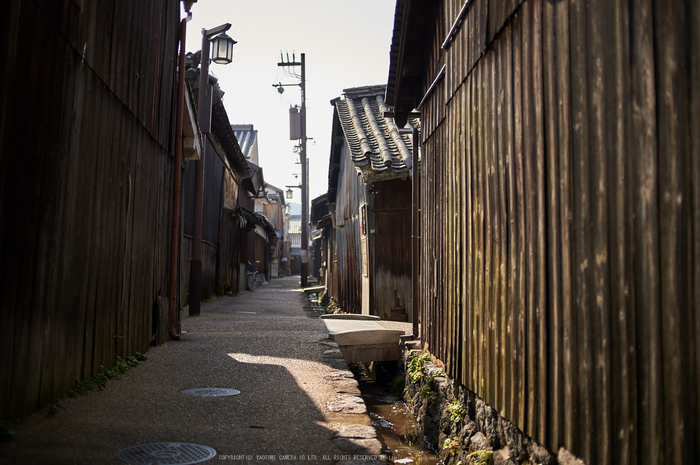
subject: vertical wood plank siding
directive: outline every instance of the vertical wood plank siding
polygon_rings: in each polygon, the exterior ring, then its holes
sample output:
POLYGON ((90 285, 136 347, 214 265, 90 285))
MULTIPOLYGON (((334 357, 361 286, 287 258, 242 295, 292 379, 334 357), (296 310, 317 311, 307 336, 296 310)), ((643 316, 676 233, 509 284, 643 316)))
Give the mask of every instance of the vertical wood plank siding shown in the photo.
POLYGON ((349 146, 346 141, 343 146, 338 178, 336 216, 336 229, 337 271, 334 275, 338 277, 337 300, 344 312, 362 314, 362 257, 360 223, 360 206, 368 203, 367 185, 363 184, 359 178, 353 163, 349 146))
POLYGON ((175 68, 179 7, 175 1, 83 1, 81 11, 72 0, 11 0, 0 22, 0 46, 3 68, 0 83, 0 214, 0 419, 15 419, 61 397, 80 379, 96 374, 101 365, 112 366, 116 357, 146 350, 155 335, 156 343, 167 339, 167 305, 175 99, 175 68))
POLYGON ((639 1, 474 0, 454 39, 444 50, 439 47, 463 6, 463 0, 444 0, 436 4, 426 34, 424 92, 444 63, 448 74, 423 105, 421 288, 422 337, 430 351, 445 363, 447 372, 498 410, 508 420, 556 453, 561 446, 590 464, 694 463, 700 459, 700 425, 697 395, 700 390, 700 86, 700 9, 697 2, 639 1))
POLYGON ((373 183, 370 188, 373 193, 372 197, 371 214, 374 232, 371 236, 374 244, 372 277, 374 288, 381 291, 374 293, 373 309, 377 315, 382 315, 382 318, 390 319, 392 310, 398 302, 404 313, 412 308, 411 283, 411 256, 405 252, 411 248, 411 234, 397 234, 396 231, 411 231, 411 181, 396 179, 373 183))

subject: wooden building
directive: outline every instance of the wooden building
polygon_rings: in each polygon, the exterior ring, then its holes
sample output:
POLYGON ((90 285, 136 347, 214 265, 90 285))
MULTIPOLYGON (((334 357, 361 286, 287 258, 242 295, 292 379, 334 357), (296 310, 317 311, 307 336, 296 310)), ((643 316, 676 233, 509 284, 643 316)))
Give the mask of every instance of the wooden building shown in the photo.
MULTIPOLYGON (((241 213, 243 233, 240 244, 241 254, 241 279, 246 278, 243 270, 248 262, 256 268, 261 280, 269 281, 271 273, 271 264, 274 250, 277 243, 277 235, 274 227, 264 214, 251 211, 241 207, 241 213)), ((241 281, 241 283, 240 290, 246 289, 241 281)))
POLYGON ((335 248, 327 252, 326 280, 331 282, 329 295, 336 299, 344 312, 378 315, 384 319, 404 320, 408 318, 412 304, 411 287, 411 184, 409 179, 411 172, 411 135, 401 135, 393 120, 383 117, 387 109, 384 103, 385 86, 367 86, 343 90, 345 95, 332 101, 334 109, 327 203, 333 219, 334 237, 325 243, 335 248))
POLYGON ((62 397, 78 380, 96 374, 101 365, 113 366, 116 356, 126 357, 168 338, 168 301, 176 104, 176 74, 180 2, 141 2, 50 0, 7 0, 0 21, 0 301, 0 420, 15 419, 62 397))
MULTIPOLYGON (((247 189, 253 189, 251 180, 255 175, 230 123, 221 98, 223 93, 214 77, 210 75, 210 82, 213 86, 212 121, 211 133, 207 134, 202 215, 202 299, 218 294, 240 292, 241 286, 241 262, 245 263, 245 252, 241 255, 242 229, 245 222, 240 211, 240 204, 247 205, 247 189)), ((189 261, 191 256, 194 210, 195 164, 188 161, 185 166, 184 181, 184 220, 180 277, 182 302, 188 302, 190 275, 189 261)), ((188 81, 193 87, 193 102, 197 101, 199 77, 198 60, 188 53, 188 81)))
POLYGON ((328 195, 325 193, 311 200, 310 217, 310 223, 312 227, 310 234, 311 238, 310 261, 315 265, 309 269, 309 273, 317 279, 317 283, 328 286, 325 280, 328 263, 327 261, 329 236, 330 231, 326 228, 332 227, 332 223, 328 206, 328 195))
POLYGON ((289 207, 286 203, 283 190, 268 183, 265 183, 265 196, 257 200, 256 205, 256 211, 261 211, 268 220, 274 230, 275 236, 274 244, 270 244, 271 249, 270 254, 269 277, 274 278, 283 277, 286 272, 285 266, 288 259, 288 245, 285 249, 285 243, 289 243, 288 233, 289 213, 288 214, 289 207))
POLYGON ((448 374, 499 411, 505 418, 556 454, 561 446, 589 464, 684 464, 700 462, 700 129, 700 3, 675 1, 473 0, 397 0, 387 97, 401 123, 416 109, 422 114, 421 338, 425 347, 444 363, 448 374))
MULTIPOLYGON (((244 180, 240 187, 239 203, 243 220, 242 224, 244 231, 240 244, 241 264, 241 285, 245 276, 244 269, 246 265, 255 266, 259 274, 267 279, 270 277, 272 257, 277 240, 275 229, 265 215, 264 205, 267 201, 266 183, 264 179, 263 170, 258 164, 258 144, 257 132, 252 125, 234 125, 233 128, 237 137, 242 143, 241 148, 252 174, 244 180)), ((246 289, 242 285, 240 289, 246 289)))

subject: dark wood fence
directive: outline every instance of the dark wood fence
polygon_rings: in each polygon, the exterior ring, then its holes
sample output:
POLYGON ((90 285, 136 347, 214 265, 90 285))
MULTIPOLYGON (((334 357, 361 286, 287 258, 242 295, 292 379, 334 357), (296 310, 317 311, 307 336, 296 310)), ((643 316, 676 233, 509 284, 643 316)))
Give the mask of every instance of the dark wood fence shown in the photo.
POLYGON ((440 2, 427 33, 430 51, 424 89, 446 63, 445 78, 423 108, 422 210, 423 216, 421 285, 423 336, 431 351, 446 364, 447 372, 487 401, 507 419, 555 452, 562 446, 591 464, 696 464, 700 457, 700 187, 700 3, 675 1, 568 0, 474 1, 451 43, 444 50, 440 48, 462 7, 462 0, 440 2))
POLYGON ((175 101, 175 73, 179 4, 173 1, 83 1, 11 0, 0 20, 1 97, 0 164, 0 419, 19 417, 61 397, 80 379, 95 374, 102 365, 113 366, 116 356, 127 356, 147 349, 154 336, 158 342, 167 338, 169 257, 175 101))

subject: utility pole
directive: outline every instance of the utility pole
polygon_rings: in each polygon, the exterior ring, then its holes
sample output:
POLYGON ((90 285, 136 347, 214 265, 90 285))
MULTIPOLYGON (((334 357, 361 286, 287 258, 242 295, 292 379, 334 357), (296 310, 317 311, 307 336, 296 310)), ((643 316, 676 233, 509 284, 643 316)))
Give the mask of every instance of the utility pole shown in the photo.
POLYGON ((290 67, 301 66, 301 110, 300 115, 301 121, 300 125, 301 141, 300 159, 302 171, 302 179, 301 183, 302 199, 301 252, 301 288, 307 287, 308 283, 308 273, 309 253, 308 249, 309 237, 309 212, 308 189, 308 180, 307 157, 306 148, 307 144, 306 125, 305 84, 305 53, 301 53, 301 58, 300 62, 290 61, 287 54, 287 62, 283 61, 277 64, 281 67, 290 67))

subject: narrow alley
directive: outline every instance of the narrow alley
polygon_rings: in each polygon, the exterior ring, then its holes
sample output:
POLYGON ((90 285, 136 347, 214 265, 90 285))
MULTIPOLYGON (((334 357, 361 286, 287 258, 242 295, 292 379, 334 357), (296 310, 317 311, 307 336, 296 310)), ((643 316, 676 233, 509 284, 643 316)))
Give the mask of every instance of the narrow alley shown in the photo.
MULTIPOLYGON (((202 450, 187 453, 212 455, 211 462, 229 461, 235 463, 381 463, 381 448, 346 363, 329 349, 328 332, 322 320, 311 310, 308 299, 299 288, 299 277, 287 277, 266 283, 254 292, 245 291, 236 297, 220 297, 202 305, 200 317, 183 317, 183 338, 148 350, 148 360, 115 380, 108 381, 104 390, 61 400, 57 414, 35 413, 19 430, 15 441, 0 444, 0 462, 22 464, 123 463, 115 456, 122 449, 149 443, 173 442, 208 446, 202 450), (241 393, 222 397, 198 397, 182 394, 186 389, 227 388, 241 393)), ((182 449, 155 452, 149 463, 201 463, 180 456, 182 449)))
POLYGON ((700 0, 408 0, 304 1, 158 0, 7 0, 0 18, 0 359, 0 465, 184 464, 463 465, 700 465, 700 0))

